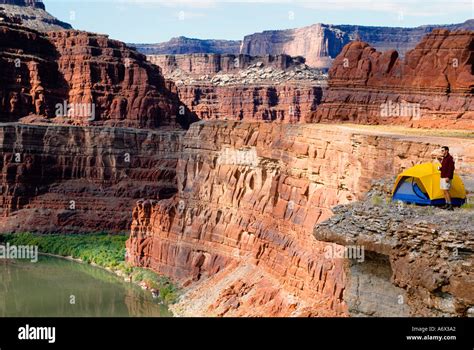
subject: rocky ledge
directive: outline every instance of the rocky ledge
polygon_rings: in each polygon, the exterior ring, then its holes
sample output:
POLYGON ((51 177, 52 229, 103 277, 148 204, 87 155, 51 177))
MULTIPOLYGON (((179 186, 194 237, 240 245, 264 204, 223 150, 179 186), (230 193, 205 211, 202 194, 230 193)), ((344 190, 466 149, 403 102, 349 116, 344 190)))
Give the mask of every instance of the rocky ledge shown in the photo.
POLYGON ((176 82, 177 85, 183 85, 198 83, 208 82, 212 85, 217 86, 242 85, 255 85, 253 84, 263 85, 267 84, 272 85, 279 85, 283 83, 291 83, 295 82, 312 84, 322 86, 326 83, 327 75, 322 72, 318 69, 311 68, 304 64, 299 65, 286 70, 270 67, 265 68, 262 62, 258 62, 245 69, 233 74, 225 73, 219 73, 213 76, 206 75, 196 78, 188 77, 181 71, 176 71, 169 75, 169 78, 176 82))
POLYGON ((315 227, 314 234, 317 240, 344 246, 352 251, 357 247, 365 251, 365 259, 359 262, 354 259, 349 259, 347 268, 348 284, 344 296, 351 315, 363 315, 380 316, 383 311, 392 310, 392 314, 403 316, 474 316, 474 228, 471 224, 474 220, 474 209, 458 209, 453 212, 431 207, 408 206, 388 201, 391 186, 378 183, 368 194, 365 200, 335 207, 331 218, 315 227))
POLYGON ((215 86, 267 84, 276 85, 297 81, 298 83, 307 82, 311 84, 318 83, 323 86, 328 77, 322 70, 309 67, 305 62, 304 58, 285 55, 268 55, 262 56, 203 54, 192 54, 190 55, 153 55, 147 56, 148 60, 161 68, 165 77, 173 81, 178 85, 203 84, 209 84, 215 86))

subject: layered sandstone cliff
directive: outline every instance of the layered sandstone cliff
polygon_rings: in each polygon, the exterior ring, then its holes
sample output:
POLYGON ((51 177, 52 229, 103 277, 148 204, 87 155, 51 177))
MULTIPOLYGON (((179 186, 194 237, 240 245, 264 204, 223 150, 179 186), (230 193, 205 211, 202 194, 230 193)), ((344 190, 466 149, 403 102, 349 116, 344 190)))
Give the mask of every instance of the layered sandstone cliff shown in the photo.
POLYGON ((180 103, 178 98, 164 79, 158 67, 146 61, 146 57, 130 49, 123 43, 110 39, 106 36, 77 31, 51 32, 47 35, 16 25, 0 24, 0 70, 4 78, 0 82, 0 121, 16 121, 31 114, 58 122, 79 125, 95 125, 141 127, 186 127, 189 123, 190 114, 184 107, 180 110, 180 103))
POLYGON ((415 47, 422 38, 436 29, 442 28, 453 31, 458 30, 474 30, 474 20, 470 19, 463 23, 444 25, 429 25, 413 28, 346 25, 316 24, 300 28, 284 30, 270 30, 245 36, 242 41, 226 41, 193 39, 182 37, 173 39, 168 42, 157 44, 133 44, 139 51, 148 55, 209 53, 224 54, 241 54, 253 56, 276 55, 286 54, 292 56, 301 56, 305 58, 308 65, 318 68, 330 68, 334 58, 339 55, 346 44, 354 40, 361 40, 367 42, 379 51, 397 50, 401 56, 415 47))
POLYGON ((131 209, 136 201, 141 198, 169 198, 176 190, 176 167, 181 147, 180 139, 183 131, 168 131, 111 128, 35 125, 28 125, 16 123, 0 124, 0 233, 19 232, 72 233, 91 232, 127 232, 131 223, 131 209))
POLYGON ((281 31, 267 31, 250 35, 244 37, 241 49, 241 53, 252 55, 272 54, 272 55, 285 53, 291 56, 304 56, 309 66, 328 68, 331 64, 331 58, 335 58, 341 51, 344 45, 351 41, 349 33, 340 30, 336 27, 330 25, 318 24, 314 25, 296 29, 281 31))
POLYGON ((162 69, 162 73, 167 76, 178 70, 184 73, 195 76, 210 75, 214 75, 218 73, 235 73, 258 64, 259 67, 272 68, 284 70, 304 64, 305 60, 301 57, 293 57, 286 55, 279 55, 273 56, 271 55, 259 56, 239 55, 227 54, 190 54, 186 55, 147 55, 148 60, 152 63, 157 65, 162 69))
POLYGON ((0 24, 0 148, 0 217, 1 232, 92 232, 97 231, 122 232, 127 230, 131 221, 131 206, 140 197, 167 198, 176 190, 175 168, 181 145, 179 139, 183 129, 189 126, 191 115, 178 99, 175 86, 163 77, 158 67, 146 61, 146 57, 132 50, 122 43, 101 35, 77 31, 62 31, 45 34, 14 24, 0 24))
POLYGON ((265 121, 299 122, 315 110, 322 97, 322 88, 326 80, 326 75, 319 70, 311 68, 304 64, 304 60, 300 57, 293 58, 287 55, 254 57, 243 55, 228 55, 195 54, 191 55, 176 55, 148 56, 149 60, 161 67, 166 78, 173 81, 176 85, 179 98, 199 119, 267 120, 265 121))
POLYGON ((379 51, 391 50, 396 49, 401 56, 414 47, 425 35, 438 28, 453 30, 461 29, 474 30, 474 20, 469 20, 464 23, 451 25, 425 26, 413 28, 379 27, 347 25, 338 25, 316 24, 302 28, 283 30, 267 31, 246 36, 242 44, 241 53, 252 55, 273 54, 285 54, 305 57, 309 66, 331 68, 331 59, 335 58, 346 44, 354 40, 361 40, 367 42, 379 51))
MULTIPOLYGON (((431 153, 440 144, 392 136, 378 136, 341 127, 304 124, 297 125, 220 121, 207 121, 193 124, 183 140, 184 149, 177 166, 177 194, 168 200, 140 200, 134 210, 131 235, 127 245, 128 258, 131 263, 152 269, 182 282, 188 289, 182 301, 175 308, 176 313, 184 315, 267 315, 289 316, 302 315, 348 315, 348 306, 344 298, 347 282, 347 260, 327 257, 324 252, 336 244, 319 241, 313 236, 314 225, 331 217, 332 206, 357 200, 370 188, 372 180, 393 176, 401 170, 421 161, 431 160, 431 153)), ((394 304, 386 308, 385 316, 403 314, 394 304)), ((465 158, 467 163, 466 172, 473 163, 471 158, 465 158)), ((461 157, 464 149, 472 150, 472 146, 460 148, 461 157)))
POLYGON ((260 121, 275 121, 289 123, 296 123, 302 121, 306 115, 315 110, 321 99, 322 93, 322 87, 300 84, 290 84, 271 86, 247 85, 216 86, 207 84, 185 85, 178 87, 178 93, 181 101, 201 119, 218 119, 260 121))
POLYGON ((474 129, 474 78, 473 71, 474 31, 462 31, 450 32, 446 30, 436 30, 424 38, 415 48, 407 53, 405 59, 401 59, 396 51, 392 50, 381 53, 366 43, 358 41, 348 44, 336 59, 329 73, 328 88, 325 92, 323 102, 315 113, 309 118, 309 122, 347 122, 373 124, 401 124, 418 127, 474 129))

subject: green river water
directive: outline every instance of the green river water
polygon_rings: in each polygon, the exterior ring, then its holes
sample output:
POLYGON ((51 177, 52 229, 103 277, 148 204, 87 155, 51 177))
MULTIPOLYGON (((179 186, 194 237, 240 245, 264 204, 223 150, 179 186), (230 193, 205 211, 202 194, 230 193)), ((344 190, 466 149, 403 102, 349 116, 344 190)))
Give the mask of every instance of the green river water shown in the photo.
POLYGON ((0 260, 0 317, 129 317, 162 317, 171 315, 165 306, 160 304, 159 299, 154 299, 150 293, 131 283, 124 282, 121 278, 109 272, 99 268, 54 257, 40 256, 39 260, 35 263, 19 260, 0 260))

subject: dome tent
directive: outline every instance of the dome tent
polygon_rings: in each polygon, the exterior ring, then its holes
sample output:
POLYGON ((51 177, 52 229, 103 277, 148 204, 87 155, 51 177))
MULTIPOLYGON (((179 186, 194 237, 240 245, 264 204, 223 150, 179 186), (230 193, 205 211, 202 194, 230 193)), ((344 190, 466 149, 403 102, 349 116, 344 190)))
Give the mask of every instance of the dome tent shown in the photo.
MULTIPOLYGON (((392 200, 395 201, 399 200, 408 203, 424 205, 441 205, 445 204, 443 192, 440 188, 440 172, 438 168, 441 164, 427 163, 423 163, 412 167, 399 174, 396 180, 392 194, 392 200)), ((451 188, 449 192, 454 206, 460 206, 464 204, 466 199, 466 193, 463 182, 459 176, 455 174, 451 184, 451 188)))

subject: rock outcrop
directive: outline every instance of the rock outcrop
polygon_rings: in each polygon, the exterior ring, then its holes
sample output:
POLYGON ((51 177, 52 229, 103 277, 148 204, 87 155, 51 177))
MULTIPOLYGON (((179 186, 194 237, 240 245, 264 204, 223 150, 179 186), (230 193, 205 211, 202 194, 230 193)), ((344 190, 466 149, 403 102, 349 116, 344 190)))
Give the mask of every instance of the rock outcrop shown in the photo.
POLYGON ((72 28, 70 24, 63 22, 59 20, 47 12, 42 1, 32 0, 0 0, 0 22, 14 22, 36 30, 44 32, 67 29, 71 29, 72 28))
POLYGON ((218 73, 237 73, 250 67, 265 68, 271 68, 281 70, 285 70, 303 65, 306 61, 301 57, 293 57, 286 55, 275 55, 277 56, 266 55, 261 57, 257 56, 225 54, 189 54, 185 55, 147 55, 147 59, 152 63, 157 65, 162 69, 162 73, 167 77, 177 71, 196 77, 207 75, 214 75, 218 73))
POLYGON ((270 54, 274 55, 283 53, 293 56, 301 56, 305 57, 308 65, 315 67, 321 67, 330 68, 332 59, 338 56, 344 46, 351 41, 358 40, 367 42, 379 51, 397 50, 401 56, 414 47, 425 35, 438 28, 453 30, 463 29, 468 30, 474 30, 474 20, 469 20, 464 23, 448 25, 424 26, 413 28, 380 27, 364 26, 315 24, 307 27, 285 30, 267 31, 246 36, 243 41, 241 53, 251 55, 270 54))
POLYGON ((308 65, 319 68, 328 68, 331 64, 331 58, 335 58, 346 44, 351 41, 350 34, 339 29, 335 26, 320 24, 315 24, 311 26, 295 29, 280 31, 267 31, 250 35, 244 37, 241 49, 241 53, 251 55, 257 55, 269 54, 273 55, 285 53, 291 56, 304 56, 308 65))
POLYGON ((474 243, 472 239, 474 232, 472 222, 474 215, 471 210, 457 210, 453 213, 439 209, 423 207, 410 207, 385 201, 390 198, 390 188, 379 186, 371 191, 365 201, 339 206, 333 209, 335 215, 315 228, 314 233, 317 240, 335 243, 344 246, 346 250, 364 249, 364 257, 359 261, 353 258, 347 268, 347 287, 344 297, 351 315, 382 316, 388 311, 401 316, 474 316, 474 243))
POLYGON ((322 97, 322 87, 325 83, 327 76, 318 69, 313 69, 304 64, 304 59, 298 57, 294 58, 285 55, 275 56, 254 57, 243 55, 221 55, 196 54, 192 55, 177 55, 147 56, 150 61, 159 65, 162 69, 166 78, 176 83, 179 98, 185 105, 201 119, 260 120, 288 122, 299 122, 316 109, 322 97))
POLYGON ((418 127, 474 129, 474 77, 473 73, 474 31, 462 31, 450 32, 446 30, 436 30, 424 38, 415 48, 407 53, 405 59, 400 59, 397 52, 393 50, 381 53, 366 43, 358 41, 348 44, 336 59, 329 73, 328 88, 325 92, 323 102, 315 113, 309 118, 309 122, 345 122, 375 124, 401 124, 418 127))
POLYGON ((158 67, 146 61, 146 57, 130 49, 123 43, 110 39, 106 36, 78 31, 67 31, 51 32, 47 35, 16 25, 0 24, 0 69, 2 77, 0 84, 0 121, 16 121, 31 114, 39 116, 58 123, 66 123, 78 125, 96 125, 138 127, 187 127, 192 117, 180 102, 170 83, 165 81, 158 67))
POLYGON ((185 84, 178 86, 178 94, 181 101, 200 119, 218 119, 254 121, 269 121, 289 123, 297 123, 303 121, 307 115, 315 111, 322 97, 322 87, 310 84, 292 82, 280 85, 258 85, 236 84, 220 86, 209 84, 199 84, 189 85, 185 84))
POLYGON ((34 0, 0 0, 0 5, 4 5, 7 4, 9 5, 24 6, 46 10, 43 2, 42 1, 34 0))
POLYGON ((160 68, 148 62, 145 56, 134 51, 121 42, 110 40, 107 36, 77 31, 62 31, 45 34, 19 25, 2 23, 0 27, 0 139, 0 232, 59 232, 70 233, 103 231, 124 233, 131 225, 131 208, 138 198, 167 198, 176 191, 176 165, 181 145, 180 136, 193 117, 178 99, 175 86, 161 75, 160 68))
POLYGON ((346 25, 317 24, 300 28, 284 30, 271 30, 245 36, 243 41, 226 41, 191 39, 183 37, 173 39, 168 42, 157 44, 133 44, 141 52, 145 54, 191 54, 196 53, 241 54, 253 56, 276 55, 286 54, 292 56, 301 56, 305 58, 308 65, 317 68, 330 68, 333 60, 342 50, 345 45, 354 40, 361 40, 367 42, 379 51, 397 50, 400 56, 404 56, 406 52, 414 48, 423 37, 436 29, 442 28, 453 31, 458 30, 474 30, 474 20, 470 19, 463 23, 444 25, 430 25, 413 28, 346 25))
POLYGON ((0 124, 0 233, 23 232, 55 233, 122 232, 128 231, 131 223, 131 209, 139 198, 169 198, 176 190, 176 167, 180 152, 182 131, 170 131, 110 128, 39 125, 28 125, 17 123, 0 124))
MULTIPOLYGON (((174 309, 177 314, 233 316, 245 315, 286 316, 339 316, 350 314, 344 296, 347 285, 346 260, 338 258, 327 258, 323 252, 336 244, 319 241, 313 236, 314 226, 332 216, 332 206, 351 202, 361 198, 371 187, 372 180, 390 177, 418 162, 430 160, 432 152, 439 144, 387 135, 379 136, 333 125, 287 124, 212 121, 194 123, 184 138, 183 153, 177 164, 177 194, 171 198, 163 200, 140 200, 134 210, 131 235, 127 244, 128 260, 135 265, 149 268, 182 282, 188 290, 183 299, 174 309)), ((468 164, 463 169, 472 173, 473 160, 461 152, 472 152, 472 144, 459 149, 461 158, 468 164)), ((386 315, 391 315, 391 309, 387 307, 386 315)))

